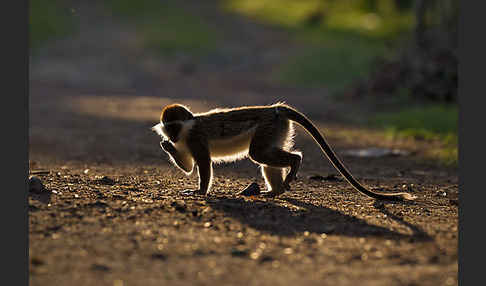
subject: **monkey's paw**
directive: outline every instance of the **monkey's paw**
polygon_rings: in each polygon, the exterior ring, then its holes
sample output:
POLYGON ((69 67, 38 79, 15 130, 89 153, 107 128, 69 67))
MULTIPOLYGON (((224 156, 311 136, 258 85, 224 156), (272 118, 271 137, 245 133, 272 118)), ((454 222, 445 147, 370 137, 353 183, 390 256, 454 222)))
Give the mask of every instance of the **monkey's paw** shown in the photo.
POLYGON ((176 149, 175 148, 168 140, 163 140, 165 141, 161 141, 160 144, 161 148, 167 152, 171 152, 176 149))
POLYGON ((180 192, 182 195, 191 196, 200 195, 205 196, 206 194, 206 192, 204 192, 198 189, 199 190, 195 190, 187 189, 185 190, 184 190, 180 192))

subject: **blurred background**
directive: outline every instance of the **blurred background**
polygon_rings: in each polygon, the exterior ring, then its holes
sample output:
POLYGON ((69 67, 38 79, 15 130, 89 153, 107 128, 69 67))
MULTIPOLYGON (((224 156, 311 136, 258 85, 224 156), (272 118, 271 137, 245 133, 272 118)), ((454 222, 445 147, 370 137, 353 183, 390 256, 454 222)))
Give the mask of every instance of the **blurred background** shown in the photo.
POLYGON ((328 280, 330 285, 457 285, 458 237, 458 63, 457 48, 458 0, 30 0, 29 133, 29 168, 47 188, 29 191, 29 277, 32 285, 162 285, 229 285, 262 285, 262 280, 277 285, 319 285, 328 280), (344 163, 362 184, 380 192, 406 191, 420 197, 415 204, 392 204, 369 201, 343 180, 309 135, 296 128, 295 148, 303 152, 303 163, 292 191, 277 199, 244 198, 237 194, 252 182, 264 187, 261 171, 249 160, 214 166, 213 192, 206 198, 184 196, 178 191, 198 186, 197 171, 188 177, 172 165, 159 145, 160 138, 149 129, 158 123, 163 106, 179 101, 198 113, 212 108, 272 104, 282 100, 306 114, 317 126, 344 163))
POLYGON ((125 131, 127 127, 144 128, 156 123, 162 106, 176 101, 188 104, 196 112, 219 106, 258 105, 284 101, 296 107, 329 129, 329 135, 362 140, 364 134, 376 137, 375 141, 411 140, 420 146, 431 146, 422 153, 427 158, 449 166, 457 165, 457 122, 458 118, 457 93, 457 45, 458 1, 454 0, 219 0, 141 0, 137 1, 123 0, 31 0, 30 5, 30 58, 31 158, 53 157, 54 149, 59 160, 73 160, 90 155, 96 161, 108 160, 121 154, 131 154, 130 161, 153 157, 153 149, 143 149, 139 144, 148 134, 125 131), (121 145, 126 149, 106 148, 102 144, 121 145))

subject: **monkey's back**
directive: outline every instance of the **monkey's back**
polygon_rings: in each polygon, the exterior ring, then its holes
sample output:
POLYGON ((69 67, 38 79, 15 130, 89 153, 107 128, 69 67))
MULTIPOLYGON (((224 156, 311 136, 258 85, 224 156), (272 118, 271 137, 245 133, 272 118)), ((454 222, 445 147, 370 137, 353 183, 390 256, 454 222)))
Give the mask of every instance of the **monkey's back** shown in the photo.
POLYGON ((252 106, 235 108, 221 109, 215 109, 205 113, 195 114, 195 123, 194 128, 200 132, 208 135, 208 137, 215 139, 228 139, 242 134, 249 131, 257 126, 261 126, 262 122, 272 122, 278 115, 275 107, 283 105, 279 103, 268 106, 252 106))

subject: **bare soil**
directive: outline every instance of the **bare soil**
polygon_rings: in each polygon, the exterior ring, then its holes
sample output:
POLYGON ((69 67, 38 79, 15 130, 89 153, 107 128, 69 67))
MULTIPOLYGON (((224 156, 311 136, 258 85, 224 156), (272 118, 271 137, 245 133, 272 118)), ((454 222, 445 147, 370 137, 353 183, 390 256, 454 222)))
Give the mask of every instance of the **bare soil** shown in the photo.
POLYGON ((234 61, 224 66, 194 62, 198 69, 188 75, 183 68, 187 63, 187 58, 167 60, 139 50, 140 46, 128 41, 135 41, 136 33, 130 26, 120 24, 97 6, 78 6, 82 33, 69 39, 54 42, 31 61, 30 102, 30 169, 48 171, 37 175, 47 188, 41 194, 31 193, 29 197, 29 223, 30 285, 387 285, 457 285, 458 259, 458 178, 456 169, 440 166, 423 158, 424 150, 434 148, 433 142, 386 139, 377 132, 350 125, 346 118, 365 118, 374 108, 362 102, 336 102, 327 97, 325 87, 312 89, 283 86, 268 80, 266 76, 286 54, 298 51, 298 46, 283 32, 223 13, 212 6, 196 7, 216 25, 237 35, 227 39, 228 53, 235 55, 234 61), (191 106, 196 112, 215 107, 274 103, 283 100, 303 111, 318 124, 339 155, 350 149, 373 147, 399 148, 410 151, 412 155, 363 158, 340 155, 344 162, 360 181, 371 188, 409 191, 419 197, 414 203, 376 202, 356 192, 340 177, 303 129, 297 129, 296 148, 304 152, 303 167, 291 191, 275 199, 242 196, 237 194, 253 181, 264 187, 258 167, 248 160, 216 166, 213 189, 207 197, 180 195, 181 190, 197 187, 197 175, 185 176, 169 163, 150 127, 157 122, 161 107, 168 103, 181 102, 191 106), (257 55, 252 62, 237 70, 232 70, 245 56, 257 55))

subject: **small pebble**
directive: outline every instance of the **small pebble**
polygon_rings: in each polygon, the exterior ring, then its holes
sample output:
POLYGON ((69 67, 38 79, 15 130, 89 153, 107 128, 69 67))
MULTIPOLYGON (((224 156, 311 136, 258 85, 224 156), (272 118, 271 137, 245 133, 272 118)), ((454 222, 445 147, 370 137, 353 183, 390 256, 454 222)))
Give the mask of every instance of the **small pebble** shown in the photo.
POLYGON ((258 185, 259 184, 253 183, 252 182, 249 186, 239 193, 240 195, 249 196, 259 195, 261 190, 260 189, 258 185))
POLYGON ((232 256, 239 257, 243 257, 248 255, 248 250, 242 249, 232 249, 231 252, 230 252, 232 256))
POLYGON ((29 192, 38 193, 40 193, 45 189, 43 183, 42 185, 42 181, 36 176, 30 176, 29 179, 29 192))
POLYGON ((114 185, 115 183, 115 181, 107 176, 104 176, 97 180, 101 184, 110 185, 114 185))

